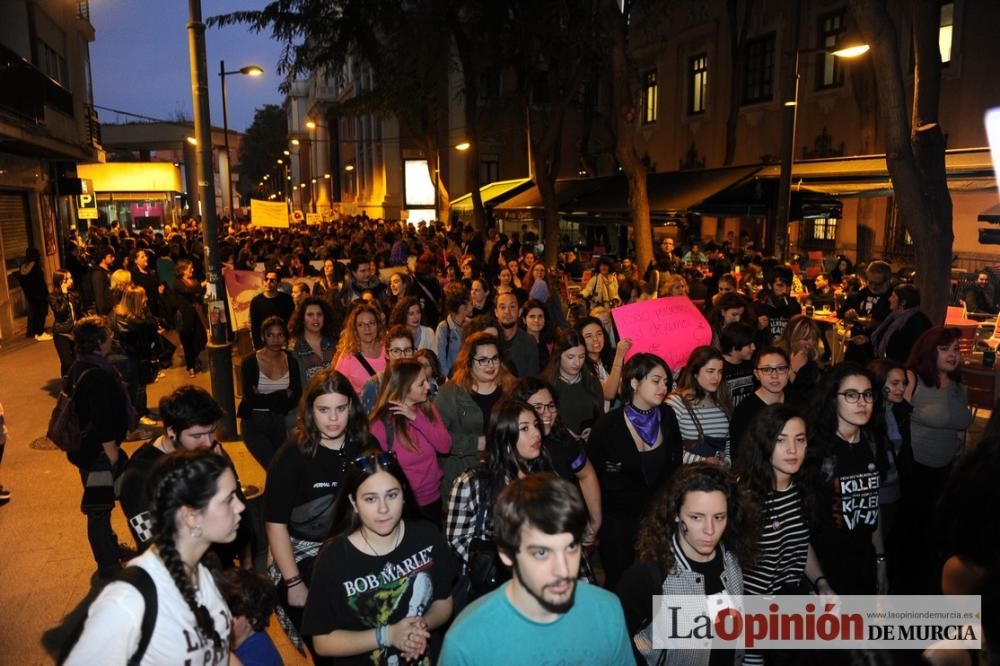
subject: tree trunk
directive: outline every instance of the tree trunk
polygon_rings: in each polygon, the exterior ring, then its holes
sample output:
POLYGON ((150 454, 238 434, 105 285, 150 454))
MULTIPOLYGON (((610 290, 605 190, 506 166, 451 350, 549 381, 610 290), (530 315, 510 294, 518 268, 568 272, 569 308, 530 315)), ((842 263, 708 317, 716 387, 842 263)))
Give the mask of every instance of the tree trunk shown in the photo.
POLYGON ((921 308, 934 323, 943 323, 950 297, 950 269, 952 258, 953 234, 951 202, 945 170, 945 141, 938 122, 940 63, 934 18, 931 10, 937 4, 914 2, 914 93, 912 130, 907 111, 907 101, 898 49, 897 33, 885 7, 885 0, 851 0, 850 6, 865 41, 873 46, 871 53, 878 85, 880 125, 884 140, 887 164, 900 214, 913 238, 916 260, 918 285, 921 291, 921 308))
POLYGON ((464 89, 463 94, 466 135, 465 140, 471 145, 465 152, 467 181, 470 191, 473 208, 473 227, 478 231, 486 231, 486 212, 482 201, 480 187, 478 131, 479 65, 475 48, 459 16, 457 7, 451 7, 448 13, 448 19, 462 71, 464 89))
POLYGON ((637 119, 636 98, 629 84, 631 69, 631 64, 628 57, 626 16, 619 10, 616 0, 602 0, 606 18, 605 22, 611 41, 612 112, 616 139, 615 155, 626 176, 628 183, 628 200, 636 252, 636 261, 643 270, 653 259, 652 233, 647 188, 647 171, 635 149, 635 139, 637 119))
POLYGON ((739 0, 727 0, 726 7, 729 21, 730 39, 730 87, 729 108, 726 123, 725 148, 724 166, 731 166, 735 158, 737 133, 741 102, 742 88, 743 64, 746 58, 746 46, 754 0, 746 0, 742 21, 740 21, 739 0))

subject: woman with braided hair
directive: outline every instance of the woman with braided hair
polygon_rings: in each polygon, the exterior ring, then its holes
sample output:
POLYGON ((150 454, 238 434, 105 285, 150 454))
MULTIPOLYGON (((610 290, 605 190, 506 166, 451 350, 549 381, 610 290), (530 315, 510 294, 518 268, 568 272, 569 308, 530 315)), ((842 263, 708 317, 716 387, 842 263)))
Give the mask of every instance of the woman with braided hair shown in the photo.
POLYGON ((142 621, 146 600, 135 585, 122 581, 110 582, 91 605, 81 636, 67 658, 65 664, 124 663, 162 664, 193 663, 218 665, 229 663, 229 638, 232 621, 231 615, 208 569, 199 562, 212 543, 228 543, 235 539, 244 505, 239 498, 235 473, 227 460, 207 450, 181 450, 169 454, 156 463, 149 480, 155 545, 129 563, 129 567, 140 567, 153 582, 157 609, 156 620, 151 635, 143 636, 142 621), (145 642, 144 655, 135 654, 145 642))

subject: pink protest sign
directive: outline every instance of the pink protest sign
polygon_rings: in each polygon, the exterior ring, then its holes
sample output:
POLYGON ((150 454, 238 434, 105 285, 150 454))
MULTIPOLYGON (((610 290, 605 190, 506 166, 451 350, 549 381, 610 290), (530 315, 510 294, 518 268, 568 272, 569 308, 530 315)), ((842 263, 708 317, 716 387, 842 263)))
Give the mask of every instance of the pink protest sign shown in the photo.
POLYGON ((710 344, 712 335, 710 325, 687 296, 665 297, 614 308, 611 312, 621 339, 629 338, 634 343, 625 360, 634 353, 645 352, 656 354, 665 360, 672 371, 676 372, 685 365, 691 352, 698 346, 710 344))

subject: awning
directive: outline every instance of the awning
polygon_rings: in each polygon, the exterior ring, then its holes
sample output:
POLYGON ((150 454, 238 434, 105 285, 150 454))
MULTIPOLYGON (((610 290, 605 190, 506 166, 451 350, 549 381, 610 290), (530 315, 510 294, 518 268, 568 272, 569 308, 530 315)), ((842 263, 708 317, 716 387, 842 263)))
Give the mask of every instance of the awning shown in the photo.
MULTIPOLYGON (((480 193, 484 206, 498 204, 526 189, 532 185, 532 179, 516 179, 512 180, 498 181, 480 187, 480 193)), ((471 212, 473 206, 471 192, 454 199, 450 203, 451 211, 464 212, 471 212)))
POLYGON ((982 221, 994 224, 1000 224, 1000 204, 997 204, 982 212, 978 216, 978 221, 982 221))
MULTIPOLYGON (((647 178, 648 197, 651 216, 656 217, 680 217, 709 197, 747 180, 759 170, 759 166, 746 166, 715 169, 690 170, 649 174, 647 178)), ((629 217, 627 178, 621 174, 611 178, 604 187, 578 198, 571 203, 572 213, 580 212, 603 216, 629 217)))
MULTIPOLYGON (((840 197, 866 197, 889 196, 893 190, 884 154, 865 156, 799 161, 793 163, 792 176, 792 190, 800 189, 840 197)), ((997 185, 989 148, 972 148, 946 151, 945 164, 949 187, 953 191, 975 191, 996 189, 997 185)), ((761 179, 780 179, 780 165, 772 164, 762 168, 755 177, 761 179)))
MULTIPOLYGON (((615 176, 606 177, 557 179, 554 185, 555 193, 560 212, 566 211, 575 200, 587 193, 600 189, 609 183, 615 176)), ((544 206, 540 192, 537 186, 532 186, 498 205, 494 209, 494 213, 499 216, 515 216, 517 212, 541 210, 544 206)))

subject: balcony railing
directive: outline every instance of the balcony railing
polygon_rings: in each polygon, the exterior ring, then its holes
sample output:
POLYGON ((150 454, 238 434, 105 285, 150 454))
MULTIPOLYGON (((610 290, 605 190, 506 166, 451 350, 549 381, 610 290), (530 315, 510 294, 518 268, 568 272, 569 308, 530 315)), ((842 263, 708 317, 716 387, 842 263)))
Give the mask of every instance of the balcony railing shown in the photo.
POLYGON ((78 0, 78 4, 77 13, 78 18, 90 21, 89 8, 89 0, 78 0))
POLYGON ((101 126, 99 120, 98 114, 92 105, 86 104, 84 107, 86 116, 85 121, 87 132, 86 138, 90 146, 98 149, 102 148, 101 126))
POLYGON ((72 94, 33 65, 14 52, 0 45, 0 108, 28 119, 37 124, 44 123, 46 105, 70 116, 74 115, 72 94))

